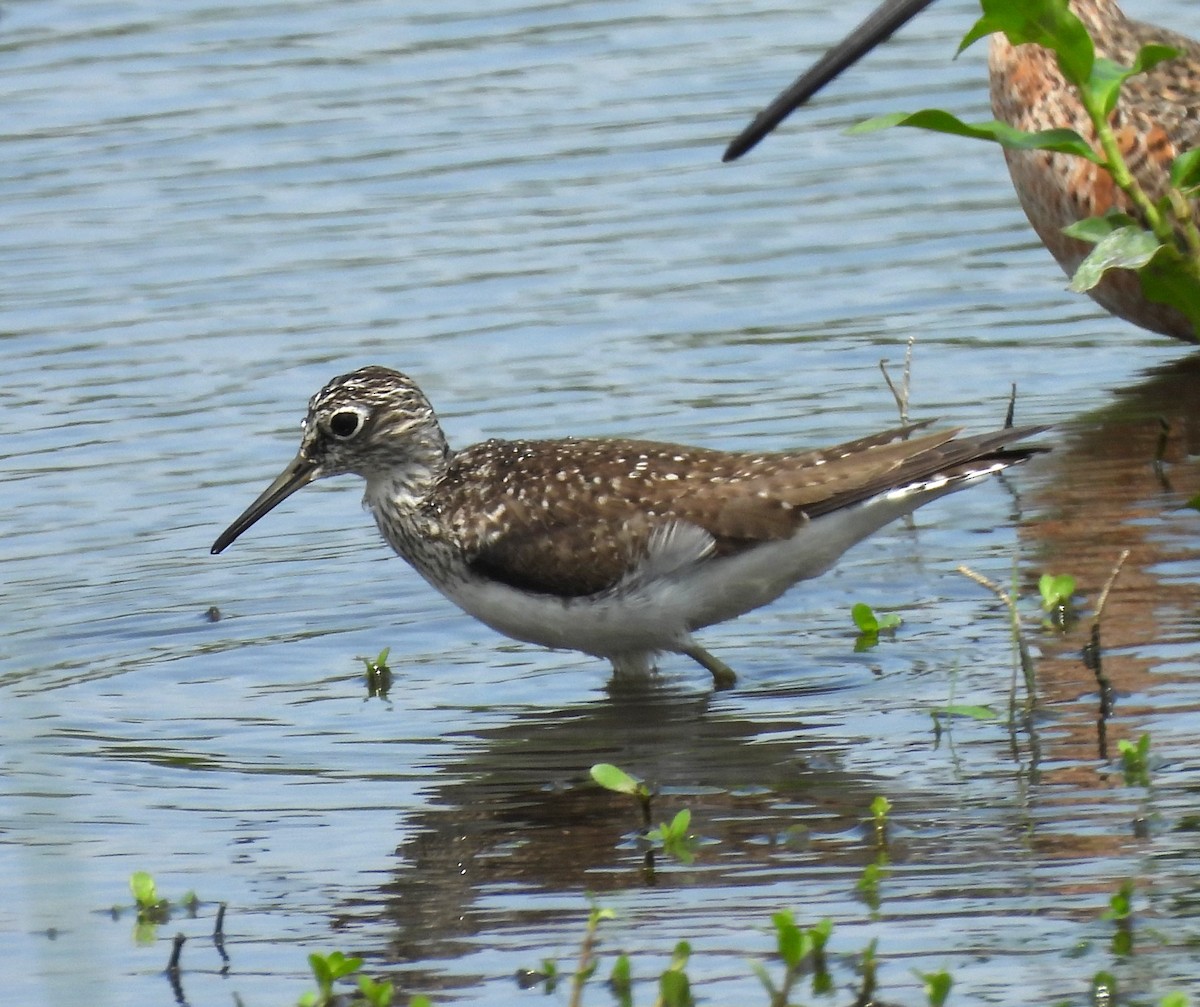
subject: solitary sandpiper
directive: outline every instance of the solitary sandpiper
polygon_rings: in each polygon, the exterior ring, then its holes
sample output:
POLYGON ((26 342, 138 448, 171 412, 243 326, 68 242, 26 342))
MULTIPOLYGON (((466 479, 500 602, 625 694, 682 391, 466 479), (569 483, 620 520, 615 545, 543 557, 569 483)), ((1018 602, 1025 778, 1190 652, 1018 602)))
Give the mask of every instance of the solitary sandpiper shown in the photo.
POLYGON ((364 501, 388 543, 430 583, 464 610, 504 635, 549 647, 577 650, 611 660, 616 678, 648 675, 661 651, 686 654, 711 672, 718 689, 734 684, 733 671, 694 641, 693 631, 740 615, 778 598, 791 584, 826 571, 848 548, 900 515, 1030 457, 1038 448, 1005 446, 1045 429, 1031 426, 960 438, 957 431, 923 432, 928 422, 899 427, 825 449, 754 454, 627 439, 493 440, 452 451, 428 399, 408 375, 371 365, 335 378, 310 400, 298 454, 273 483, 216 539, 211 551, 218 554, 278 503, 315 479, 352 472, 367 481, 364 501))

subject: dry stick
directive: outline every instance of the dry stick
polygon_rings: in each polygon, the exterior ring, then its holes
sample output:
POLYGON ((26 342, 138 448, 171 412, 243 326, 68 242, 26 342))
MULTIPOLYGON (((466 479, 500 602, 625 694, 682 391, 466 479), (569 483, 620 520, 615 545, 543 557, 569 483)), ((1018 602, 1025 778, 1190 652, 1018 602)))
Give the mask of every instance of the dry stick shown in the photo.
POLYGON ((1017 386, 1015 382, 1011 382, 1010 397, 1007 408, 1005 420, 1003 425, 1004 429, 1011 429, 1014 425, 1016 396, 1017 392, 1017 386))
MULTIPOLYGON (((1030 745, 1030 771, 1034 772, 1040 761, 1040 744, 1033 724, 1032 713, 1036 698, 1035 670, 1027 645, 1021 633, 1019 615, 1014 599, 1015 589, 1011 595, 984 576, 977 573, 964 565, 959 565, 958 571, 994 593, 1006 606, 1009 612, 1014 646, 1018 654, 1026 686, 1026 701, 1021 719, 1030 745)), ((1015 662, 1010 686, 1009 733, 1013 759, 1019 763, 1020 756, 1015 727, 1017 719, 1016 694, 1016 668, 1015 662)), ((1014 583, 1017 574, 1014 567, 1014 583)))
MULTIPOLYGON (((955 569, 960 573, 989 590, 999 598, 1009 611, 1014 644, 1018 653, 1027 691, 1026 713, 1029 713, 1036 698, 1036 685, 1033 662, 1026 643, 1021 633, 1019 616, 1014 599, 1009 593, 987 578, 964 565, 960 565, 955 569)), ((1010 691, 1010 714, 1016 710, 1016 678, 1015 669, 1010 691)))
POLYGON ((1120 554, 1099 597, 1091 628, 1089 641, 1084 645, 1082 657, 1084 665, 1092 670, 1097 680, 1100 697, 1100 706, 1097 724, 1098 728, 1098 750, 1100 759, 1107 759, 1107 721, 1111 715, 1113 706, 1113 690, 1111 682, 1103 672, 1102 665, 1100 634, 1101 619, 1112 587, 1130 553, 1130 549, 1124 549, 1120 554))
POLYGON ((597 932, 600 920, 597 910, 593 910, 590 915, 580 947, 575 973, 572 977, 572 983, 568 1007, 581 1007, 583 988, 596 967, 594 950, 597 932))
POLYGON ((911 366, 916 335, 914 331, 909 337, 906 346, 901 383, 901 387, 898 391, 887 370, 887 358, 879 360, 879 366, 885 381, 894 398, 898 408, 901 423, 907 425, 909 420, 908 409, 911 385, 911 366))

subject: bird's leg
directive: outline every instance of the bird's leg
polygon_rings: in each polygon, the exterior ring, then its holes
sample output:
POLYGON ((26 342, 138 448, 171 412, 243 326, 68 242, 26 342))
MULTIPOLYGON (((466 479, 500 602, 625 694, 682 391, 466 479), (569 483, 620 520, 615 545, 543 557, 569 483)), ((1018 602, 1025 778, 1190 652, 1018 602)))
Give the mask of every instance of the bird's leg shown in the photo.
POLYGON ((692 642, 680 647, 679 652, 691 658, 711 673, 713 677, 715 689, 720 690, 732 688, 736 682, 736 674, 729 666, 708 652, 698 644, 692 642))

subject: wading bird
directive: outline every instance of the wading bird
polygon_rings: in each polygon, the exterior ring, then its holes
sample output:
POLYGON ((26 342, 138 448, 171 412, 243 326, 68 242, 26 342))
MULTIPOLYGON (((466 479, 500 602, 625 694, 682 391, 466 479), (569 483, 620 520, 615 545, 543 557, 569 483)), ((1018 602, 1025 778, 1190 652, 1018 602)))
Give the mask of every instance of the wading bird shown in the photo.
POLYGON ((720 689, 736 681, 731 669, 696 643, 692 631, 733 618, 772 601, 797 581, 823 573, 853 544, 923 504, 1027 459, 1040 448, 1006 446, 1044 428, 1009 429, 961 438, 955 430, 919 434, 926 422, 897 428, 821 450, 747 454, 636 440, 492 440, 452 451, 429 401, 409 376, 374 365, 334 378, 309 401, 299 452, 274 482, 216 539, 211 552, 219 553, 288 496, 316 479, 352 472, 367 481, 364 500, 383 536, 428 582, 473 617, 509 637, 554 648, 573 649, 610 660, 617 678, 647 676, 658 652, 686 654, 709 671, 720 689))

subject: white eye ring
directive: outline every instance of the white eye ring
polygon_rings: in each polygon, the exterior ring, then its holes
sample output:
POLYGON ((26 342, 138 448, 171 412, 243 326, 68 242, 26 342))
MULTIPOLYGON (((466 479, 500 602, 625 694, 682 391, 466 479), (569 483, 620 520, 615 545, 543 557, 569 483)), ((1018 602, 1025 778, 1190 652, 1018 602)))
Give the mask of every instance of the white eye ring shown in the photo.
POLYGON ((328 428, 331 434, 338 439, 347 440, 356 435, 362 428, 364 421, 364 416, 356 410, 344 409, 333 414, 329 419, 328 428))

